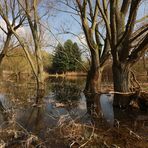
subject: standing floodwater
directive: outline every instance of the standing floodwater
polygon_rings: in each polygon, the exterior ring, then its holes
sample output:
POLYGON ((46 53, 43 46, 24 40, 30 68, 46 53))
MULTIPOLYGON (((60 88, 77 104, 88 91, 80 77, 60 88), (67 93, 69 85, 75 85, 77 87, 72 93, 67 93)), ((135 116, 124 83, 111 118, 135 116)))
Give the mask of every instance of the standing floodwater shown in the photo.
POLYGON ((0 99, 0 128, 1 136, 0 136, 3 146, 10 147, 20 147, 24 145, 28 146, 53 147, 66 147, 71 145, 79 147, 87 142, 88 146, 92 145, 98 147, 110 145, 115 145, 121 147, 130 147, 130 143, 135 143, 135 147, 147 147, 148 145, 147 141, 148 133, 148 117, 146 112, 135 111, 131 109, 126 109, 122 110, 118 108, 113 107, 113 94, 85 94, 85 96, 83 92, 84 82, 84 78, 74 79, 53 78, 47 80, 45 95, 42 100, 39 106, 34 106, 35 98, 35 90, 33 86, 26 84, 22 83, 18 84, 10 82, 5 83, 1 86, 0 99))
POLYGON ((114 122, 114 118, 113 103, 113 95, 109 94, 102 94, 100 97, 100 101, 101 109, 103 113, 104 118, 106 119, 109 124, 113 126, 114 122))

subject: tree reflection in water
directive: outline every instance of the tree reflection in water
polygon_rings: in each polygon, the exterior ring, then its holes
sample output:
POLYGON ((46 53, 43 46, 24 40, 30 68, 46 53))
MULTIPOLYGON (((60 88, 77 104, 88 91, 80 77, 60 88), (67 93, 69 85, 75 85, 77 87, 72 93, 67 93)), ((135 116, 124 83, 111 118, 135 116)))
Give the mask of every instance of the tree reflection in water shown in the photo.
POLYGON ((114 122, 114 118, 113 103, 113 95, 111 94, 101 94, 100 99, 100 103, 102 112, 104 117, 108 123, 112 126, 113 126, 114 122))
MULTIPOLYGON (((35 101, 34 94, 34 85, 33 88, 30 84, 30 88, 25 84, 9 84, 2 90, 5 92, 1 93, 7 95, 0 95, 0 123, 4 122, 8 120, 7 115, 3 112, 5 108, 9 108, 13 107, 16 119, 14 123, 18 123, 25 129, 30 133, 35 134, 44 141, 48 141, 50 145, 55 145, 55 139, 58 139, 59 144, 57 147, 63 143, 63 140, 60 141, 60 135, 58 129, 57 131, 59 119, 65 118, 62 124, 68 125, 67 122, 70 121, 76 121, 80 125, 92 125, 93 122, 96 128, 99 132, 97 134, 105 131, 106 132, 108 128, 115 130, 121 128, 120 129, 123 134, 127 128, 133 130, 134 132, 141 133, 147 136, 147 130, 146 132, 148 120, 147 114, 142 116, 136 112, 132 112, 131 110, 123 110, 116 108, 112 107, 113 96, 108 94, 85 94, 85 97, 82 92, 83 88, 84 80, 77 79, 73 80, 69 80, 60 78, 54 79, 53 78, 49 81, 47 81, 48 84, 47 89, 45 92, 45 97, 41 100, 43 101, 40 106, 32 107, 35 101), (64 106, 58 108, 55 104, 60 101, 64 106), (115 124, 120 123, 119 128, 115 124)), ((130 132, 127 130, 128 134, 130 132)))
POLYGON ((11 111, 8 112, 9 109, 10 111, 11 107, 11 103, 10 102, 5 95, 1 94, 0 95, 0 114, 2 117, 3 118, 0 117, 0 123, 9 121, 11 117, 10 112, 11 111))
POLYGON ((85 94, 86 99, 87 103, 87 109, 88 113, 95 119, 96 122, 98 119, 103 120, 103 117, 111 127, 112 125, 113 127, 114 121, 114 115, 112 103, 113 96, 109 94, 85 94))
POLYGON ((52 86, 52 91, 54 94, 54 99, 60 102, 64 103, 68 105, 76 105, 80 98, 81 98, 81 94, 82 90, 80 89, 80 85, 79 85, 77 80, 68 80, 68 82, 65 78, 63 79, 58 78, 58 80, 57 78, 58 83, 54 83, 52 86))
POLYGON ((129 107, 129 108, 123 110, 119 108, 113 106, 113 95, 111 94, 85 94, 87 105, 87 113, 91 115, 90 116, 93 121, 98 128, 100 128, 100 126, 110 125, 112 127, 120 127, 125 126, 128 128, 126 129, 131 129, 136 132, 138 132, 140 131, 146 135, 148 135, 148 134, 146 134, 148 130, 146 130, 147 128, 148 119, 147 112, 142 112, 134 110, 133 109, 129 107), (105 123, 104 121, 105 119, 105 123))

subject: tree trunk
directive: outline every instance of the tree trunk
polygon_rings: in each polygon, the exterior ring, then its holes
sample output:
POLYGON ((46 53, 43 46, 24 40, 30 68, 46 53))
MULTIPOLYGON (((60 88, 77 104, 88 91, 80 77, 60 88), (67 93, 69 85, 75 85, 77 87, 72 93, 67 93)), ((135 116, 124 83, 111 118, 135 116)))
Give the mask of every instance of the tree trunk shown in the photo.
MULTIPOLYGON (((44 93, 44 83, 42 83, 44 79, 43 78, 43 72, 42 68, 43 69, 41 65, 41 68, 42 69, 38 69, 39 66, 40 68, 40 65, 38 65, 38 60, 37 63, 37 69, 35 66, 33 61, 31 57, 29 52, 28 51, 28 47, 22 38, 18 36, 18 34, 13 30, 12 29, 13 33, 19 42, 23 49, 25 53, 27 59, 32 69, 33 73, 34 74, 37 85, 36 87, 37 91, 36 95, 37 95, 36 99, 36 103, 38 103, 40 98, 42 98, 44 93)), ((37 58, 41 61, 39 62, 42 62, 41 54, 41 52, 37 58)), ((41 64, 42 66, 42 63, 41 64)))
POLYGON ((148 68, 146 71, 147 83, 148 81, 148 68))
MULTIPOLYGON (((123 92, 121 93, 128 92, 130 91, 130 70, 128 65, 124 64, 117 64, 113 63, 112 70, 113 72, 113 76, 114 90, 116 92, 123 92)), ((115 93, 114 98, 114 103, 112 103, 116 106, 125 107, 128 105, 129 105, 130 101, 130 98, 128 97, 122 96, 124 95, 117 94, 115 93)))
POLYGON ((102 74, 100 70, 99 69, 98 67, 96 70, 92 64, 89 73, 88 71, 86 82, 85 90, 83 91, 90 93, 98 93, 96 92, 101 91, 101 78, 102 74))
POLYGON ((91 115, 92 119, 97 118, 100 116, 101 107, 100 104, 100 94, 85 94, 86 101, 87 111, 88 114, 91 115))
POLYGON ((85 90, 83 90, 87 93, 98 93, 96 92, 101 91, 101 83, 102 73, 102 69, 100 67, 99 59, 99 55, 97 51, 93 53, 92 54, 92 59, 90 69, 88 72, 87 76, 85 90))
POLYGON ((43 97, 45 92, 44 78, 43 75, 44 74, 43 65, 41 51, 40 47, 38 50, 38 48, 34 49, 36 50, 36 52, 35 50, 36 54, 37 68, 37 78, 38 76, 37 80, 38 78, 37 83, 37 92, 36 103, 39 103, 39 100, 40 102, 43 97))
POLYGON ((6 40, 4 44, 4 46, 1 53, 0 54, 0 67, 1 65, 1 64, 3 60, 3 59, 7 53, 7 51, 8 51, 11 39, 12 33, 8 33, 7 36, 6 40))
POLYGON ((43 74, 44 73, 43 66, 43 62, 42 57, 41 50, 39 45, 36 45, 35 48, 36 59, 37 65, 37 72, 38 78, 40 83, 44 83, 44 79, 43 74))

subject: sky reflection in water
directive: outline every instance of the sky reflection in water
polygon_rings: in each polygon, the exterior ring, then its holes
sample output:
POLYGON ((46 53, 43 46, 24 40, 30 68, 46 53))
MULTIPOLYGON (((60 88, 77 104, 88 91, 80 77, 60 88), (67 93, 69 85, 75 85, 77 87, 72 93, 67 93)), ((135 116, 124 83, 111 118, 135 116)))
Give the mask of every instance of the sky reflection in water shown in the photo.
MULTIPOLYGON (((130 114, 126 114, 125 112, 119 112, 120 111, 114 109, 112 105, 113 101, 113 95, 109 94, 107 94, 97 95, 96 98, 91 96, 90 97, 86 97, 82 92, 84 85, 84 80, 71 80, 73 81, 67 80, 57 80, 49 79, 47 87, 46 94, 43 100, 43 104, 44 105, 39 108, 32 107, 31 104, 23 103, 19 105, 15 106, 14 100, 12 104, 10 99, 14 98, 19 99, 20 95, 18 91, 14 90, 15 91, 10 93, 16 97, 12 96, 6 97, 7 93, 7 91, 0 94, 0 107, 9 108, 14 105, 15 107, 16 119, 16 120, 28 130, 35 133, 41 135, 39 136, 44 137, 44 132, 57 125, 58 119, 61 115, 65 115, 69 114, 72 119, 79 118, 81 123, 87 123, 92 121, 93 115, 92 110, 91 112, 92 106, 99 109, 95 109, 98 115, 103 115, 104 121, 105 119, 107 124, 113 127, 114 123, 114 118, 118 118, 118 116, 120 120, 123 113, 124 113, 126 119, 126 123, 134 119, 132 118, 131 118, 130 114), (56 103, 59 103, 63 105, 58 107, 56 103), (16 98, 17 95, 18 98, 16 98)), ((29 96, 27 95, 32 93, 27 93, 28 90, 23 88, 22 87, 23 91, 20 88, 22 96, 21 97, 21 102, 23 97, 22 91, 23 92, 25 91, 24 100, 29 96)), ((2 123, 5 118, 2 118, 2 115, 0 111, 0 123, 2 123)), ((100 118, 95 118, 94 120, 100 120, 100 118)), ((32 98, 32 96, 29 97, 32 98)))

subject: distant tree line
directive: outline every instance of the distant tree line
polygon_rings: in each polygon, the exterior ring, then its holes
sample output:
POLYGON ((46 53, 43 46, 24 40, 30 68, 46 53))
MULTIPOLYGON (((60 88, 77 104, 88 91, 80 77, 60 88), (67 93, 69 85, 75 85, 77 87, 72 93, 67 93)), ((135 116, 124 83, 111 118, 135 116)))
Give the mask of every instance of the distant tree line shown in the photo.
MULTIPOLYGON (((32 71, 29 63, 25 56, 23 51, 21 47, 17 47, 12 50, 7 51, 7 54, 3 60, 0 66, 0 73, 2 74, 3 71, 6 71, 14 74, 15 75, 19 74, 18 73, 22 75, 22 74, 27 73, 32 75, 32 71)), ((41 50, 41 52, 43 59, 43 67, 45 72, 48 72, 51 67, 52 63, 52 58, 53 56, 51 54, 44 50, 41 50)), ((29 52, 31 57, 34 64, 36 64, 35 57, 35 53, 31 52, 29 52)), ((11 76, 10 79, 12 78, 13 79, 11 76)))
MULTIPOLYGON (((42 59, 44 71, 48 73, 60 73, 73 71, 74 72, 78 71, 82 71, 82 68, 81 63, 84 63, 84 61, 82 61, 81 55, 81 51, 77 43, 75 41, 74 43, 69 39, 62 45, 63 44, 59 44, 55 47, 55 51, 53 55, 50 53, 44 50, 41 50, 42 59)), ((14 74, 21 73, 26 73, 31 74, 31 68, 28 61, 27 61, 23 51, 21 47, 17 47, 12 50, 10 50, 7 52, 7 56, 4 58, 0 68, 0 71, 10 71, 14 73, 14 74)), ((34 64, 36 63, 35 58, 35 54, 34 52, 30 52, 30 55, 32 60, 34 64)))

